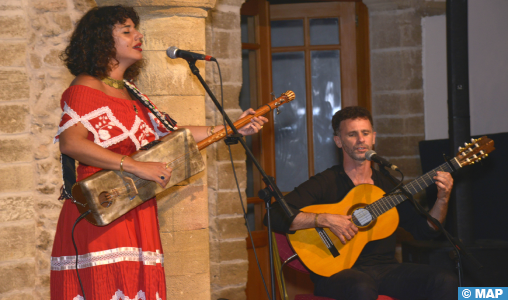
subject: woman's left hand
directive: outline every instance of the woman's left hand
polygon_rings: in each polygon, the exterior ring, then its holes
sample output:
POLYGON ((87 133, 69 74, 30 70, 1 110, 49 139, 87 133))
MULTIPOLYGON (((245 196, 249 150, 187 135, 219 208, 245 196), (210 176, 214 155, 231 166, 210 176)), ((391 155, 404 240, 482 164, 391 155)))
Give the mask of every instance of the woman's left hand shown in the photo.
MULTIPOLYGON (((268 119, 262 116, 258 116, 260 117, 253 117, 248 124, 238 130, 238 132, 245 136, 252 135, 259 132, 263 127, 263 126, 267 121, 268 123, 268 119)), ((249 109, 243 112, 239 119, 240 119, 248 115, 254 115, 255 111, 251 108, 249 108, 249 109)))

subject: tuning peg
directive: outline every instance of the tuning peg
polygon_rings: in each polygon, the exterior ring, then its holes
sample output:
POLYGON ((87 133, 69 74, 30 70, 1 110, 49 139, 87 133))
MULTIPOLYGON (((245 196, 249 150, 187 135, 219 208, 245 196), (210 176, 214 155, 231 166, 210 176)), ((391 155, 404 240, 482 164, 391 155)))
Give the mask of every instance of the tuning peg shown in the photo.
POLYGON ((486 154, 485 153, 485 157, 488 157, 490 155, 486 154))

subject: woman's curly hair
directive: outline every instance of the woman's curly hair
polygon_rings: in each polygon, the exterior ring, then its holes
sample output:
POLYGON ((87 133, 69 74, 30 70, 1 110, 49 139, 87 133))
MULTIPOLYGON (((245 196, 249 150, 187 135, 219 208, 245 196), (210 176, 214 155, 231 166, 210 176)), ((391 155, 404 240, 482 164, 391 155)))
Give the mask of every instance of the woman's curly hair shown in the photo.
MULTIPOLYGON (((104 7, 96 7, 87 12, 79 21, 71 37, 70 43, 61 55, 61 58, 71 73, 76 76, 84 73, 102 79, 109 76, 108 75, 111 70, 110 59, 116 60, 116 55, 115 42, 113 36, 113 29, 116 24, 124 24, 128 18, 132 20, 137 29, 140 21, 138 15, 132 7, 118 6, 106 6, 104 7)), ((124 74, 124 78, 131 79, 135 79, 139 74, 140 70, 143 65, 143 59, 130 66, 124 74)))

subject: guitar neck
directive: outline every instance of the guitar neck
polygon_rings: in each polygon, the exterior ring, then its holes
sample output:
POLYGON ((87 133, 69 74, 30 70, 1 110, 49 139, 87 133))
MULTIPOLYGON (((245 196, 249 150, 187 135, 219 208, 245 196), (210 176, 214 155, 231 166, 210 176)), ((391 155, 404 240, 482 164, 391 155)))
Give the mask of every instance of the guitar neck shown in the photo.
MULTIPOLYGON (((456 158, 454 158, 447 162, 419 177, 404 186, 404 190, 412 195, 414 195, 418 193, 436 182, 432 178, 437 175, 437 171, 449 172, 450 173, 457 169, 462 168, 456 158)), ((376 218, 382 214, 406 200, 407 198, 402 192, 398 192, 391 195, 382 198, 371 204, 365 208, 370 211, 374 218, 376 218)))

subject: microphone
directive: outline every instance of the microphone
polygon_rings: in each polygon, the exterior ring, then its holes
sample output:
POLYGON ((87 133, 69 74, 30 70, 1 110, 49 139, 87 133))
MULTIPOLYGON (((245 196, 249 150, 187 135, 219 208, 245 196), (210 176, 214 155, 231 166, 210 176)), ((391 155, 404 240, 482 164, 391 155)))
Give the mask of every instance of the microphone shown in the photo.
POLYGON ((372 150, 370 150, 365 153, 365 157, 368 161, 372 161, 377 163, 383 166, 390 168, 395 171, 399 168, 395 165, 391 163, 382 157, 376 154, 376 152, 372 150))
POLYGON ((215 61, 217 60, 213 57, 208 55, 201 54, 179 49, 175 46, 169 47, 166 51, 167 56, 173 59, 180 58, 182 58, 188 60, 202 60, 211 61, 215 61))

